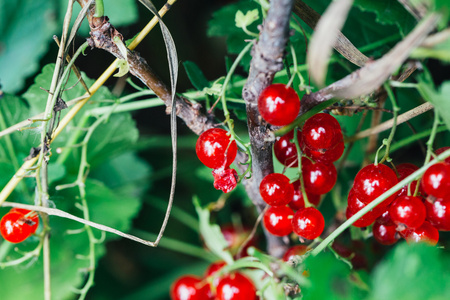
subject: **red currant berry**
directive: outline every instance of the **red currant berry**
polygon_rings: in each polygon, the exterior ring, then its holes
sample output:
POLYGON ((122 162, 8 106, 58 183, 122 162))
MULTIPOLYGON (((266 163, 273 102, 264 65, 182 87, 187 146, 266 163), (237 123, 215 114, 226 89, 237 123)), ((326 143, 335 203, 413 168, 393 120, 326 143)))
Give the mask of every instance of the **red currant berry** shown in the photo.
MULTIPOLYGON (((449 149, 450 149, 450 147, 446 146, 448 147, 443 147, 436 150, 435 149, 435 154, 438 155, 449 149)), ((444 161, 445 163, 450 164, 450 157, 447 157, 444 161)))
POLYGON ((297 211, 294 215, 292 222, 293 231, 301 238, 312 240, 320 236, 324 230, 325 222, 322 214, 317 209, 312 207, 308 207, 297 211))
MULTIPOLYGON (((290 142, 294 137, 294 131, 291 131, 274 142, 274 153, 279 162, 285 166, 290 167, 297 167, 298 163, 297 150, 295 143, 290 142)), ((298 138, 300 135, 298 133, 298 138)))
POLYGON ((232 254, 243 255, 247 254, 247 249, 252 246, 256 246, 256 238, 253 238, 241 249, 242 244, 246 241, 251 232, 251 229, 247 227, 236 228, 231 224, 226 224, 221 227, 221 231, 228 245, 228 249, 232 254), (243 250, 239 253, 235 253, 240 250, 243 250))
POLYGON ((429 244, 433 246, 436 245, 439 239, 439 234, 438 230, 434 227, 427 221, 425 221, 419 228, 413 229, 407 229, 399 233, 405 238, 405 240, 409 243, 420 242, 424 242, 429 244))
POLYGON ((293 260, 295 256, 300 256, 304 254, 309 250, 308 246, 304 245, 294 245, 287 250, 283 256, 282 260, 287 262, 293 260))
POLYGON ((384 212, 376 219, 377 222, 384 225, 393 225, 395 224, 392 220, 390 216, 389 211, 390 206, 386 207, 384 212))
POLYGON ((318 162, 327 163, 331 163, 337 161, 342 155, 344 151, 345 147, 344 142, 342 141, 335 144, 337 145, 332 148, 315 150, 310 148, 305 144, 300 144, 303 152, 307 156, 313 160, 318 162))
POLYGON ((256 289, 252 281, 245 276, 239 273, 233 273, 226 276, 221 279, 217 287, 217 293, 216 300, 256 300, 256 289))
POLYGON ((442 198, 450 194, 450 165, 444 162, 440 162, 430 166, 424 173, 421 181, 421 185, 425 193, 433 196, 437 198, 442 198))
POLYGON ((302 129, 302 141, 312 150, 325 150, 333 148, 341 141, 342 143, 343 137, 340 125, 338 121, 332 116, 328 114, 324 113, 319 113, 309 118, 305 123, 302 129))
POLYGON ((427 219, 434 227, 440 231, 450 231, 450 196, 442 199, 438 199, 432 203, 425 201, 425 203, 427 214, 427 219))
POLYGON ((237 182, 238 176, 236 170, 228 168, 226 169, 221 168, 217 169, 214 169, 212 172, 214 179, 214 186, 217 190, 221 190, 225 193, 227 193, 231 191, 237 186, 237 182))
MULTIPOLYGON (((384 212, 385 208, 379 205, 375 207, 375 208, 368 212, 354 223, 353 222, 353 226, 358 227, 366 227, 371 224, 384 212)), ((366 206, 363 202, 359 200, 355 192, 352 188, 349 193, 348 200, 348 205, 346 214, 348 219, 349 218, 358 212, 366 206)))
POLYGON ((337 180, 337 172, 335 166, 332 164, 326 164, 318 162, 312 163, 308 158, 302 158, 302 165, 303 181, 305 186, 305 190, 309 193, 318 194, 320 195, 328 193, 334 186, 337 180))
MULTIPOLYGON (((292 183, 294 188, 294 195, 292 199, 288 204, 290 208, 294 210, 298 210, 304 208, 305 206, 305 202, 303 198, 303 195, 300 188, 300 180, 298 180, 292 183)), ((306 192, 307 195, 309 203, 317 207, 320 203, 321 197, 320 195, 313 194, 306 192)))
POLYGON ((210 299, 209 292, 209 287, 207 283, 202 281, 202 279, 196 276, 190 275, 186 275, 177 279, 172 285, 170 291, 170 295, 172 300, 201 300, 210 299))
MULTIPOLYGON (((394 171, 385 165, 381 164, 376 165, 374 164, 370 164, 359 171, 356 176, 354 182, 353 188, 360 201, 367 204, 371 202, 399 182, 394 171)), ((392 202, 395 199, 396 195, 394 194, 383 202, 382 206, 386 206, 392 202)))
POLYGON ((394 244, 398 241, 399 237, 399 235, 396 230, 396 226, 394 225, 386 225, 382 224, 377 221, 373 225, 372 229, 374 238, 381 244, 384 245, 390 245, 394 244))
POLYGON ((286 236, 292 232, 292 226, 291 219, 294 214, 293 210, 288 207, 284 206, 279 206, 277 207, 269 207, 267 211, 266 211, 264 215, 263 220, 264 225, 268 232, 276 236, 286 236))
POLYGON ((258 99, 258 108, 260 113, 264 120, 270 124, 277 126, 284 126, 289 124, 294 121, 298 114, 300 109, 300 100, 294 89, 283 84, 272 84, 263 90, 258 99))
POLYGON ((20 243, 26 239, 35 232, 37 228, 39 223, 39 219, 36 213, 26 210, 14 209, 9 212, 3 216, 0 222, 0 232, 4 239, 12 243, 20 243))
POLYGON ((230 138, 226 130, 219 128, 212 128, 202 133, 198 139, 196 145, 196 153, 200 161, 206 166, 213 169, 225 168, 229 167, 234 160, 237 154, 237 146, 235 141, 230 141, 230 138))
MULTIPOLYGON (((418 168, 418 167, 413 164, 409 163, 403 163, 396 166, 397 171, 399 176, 398 177, 399 182, 407 177, 420 168, 418 168)), ((417 179, 416 181, 412 181, 409 185, 404 186, 398 191, 397 196, 398 197, 405 195, 408 195, 408 187, 411 195, 412 194, 414 193, 417 185, 417 179)))
MULTIPOLYGON (((218 261, 211 264, 210 264, 205 273, 205 277, 210 277, 215 275, 219 270, 223 268, 226 264, 224 261, 218 261)), ((212 282, 213 287, 214 285, 214 291, 216 287, 217 287, 220 280, 219 276, 218 278, 217 276, 212 282)), ((214 293, 210 292, 211 295, 214 293)))
MULTIPOLYGON (((392 220, 396 225, 401 226, 412 229, 417 228, 421 226, 425 220, 426 216, 426 209, 420 197, 408 196, 401 196, 394 201, 391 205, 389 210, 389 214, 392 220)), ((401 231, 405 228, 400 228, 401 231)))
MULTIPOLYGON (((352 225, 353 226, 361 228, 367 227, 371 225, 375 220, 374 216, 368 215, 367 214, 353 222, 352 225)), ((346 216, 347 220, 351 218, 355 213, 350 210, 349 207, 347 207, 346 212, 346 216)))
POLYGON ((287 204, 292 200, 294 193, 294 189, 293 185, 289 182, 289 178, 282 174, 278 173, 271 173, 263 178, 260 184, 260 193, 263 200, 268 204, 272 206, 283 206, 287 204))

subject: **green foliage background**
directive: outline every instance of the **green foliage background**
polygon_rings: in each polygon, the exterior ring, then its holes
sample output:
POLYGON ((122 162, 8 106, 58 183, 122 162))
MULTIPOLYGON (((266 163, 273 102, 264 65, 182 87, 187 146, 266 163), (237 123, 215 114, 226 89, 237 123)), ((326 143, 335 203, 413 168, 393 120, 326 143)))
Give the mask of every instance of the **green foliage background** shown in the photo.
MULTIPOLYGON (((209 263, 219 257, 205 249, 200 233, 207 232, 207 243, 221 243, 214 224, 241 223, 252 227, 257 215, 241 187, 231 194, 224 208, 210 216, 212 225, 199 219, 191 199, 196 195, 202 207, 217 200, 222 194, 213 189, 210 171, 196 159, 194 150, 196 138, 180 122, 178 180, 175 206, 164 238, 158 248, 154 249, 107 234, 105 242, 95 246, 97 267, 94 286, 88 295, 88 299, 168 299, 169 285, 180 275, 190 273, 202 275, 209 263)), ((86 187, 89 210, 94 221, 153 240, 161 225, 170 183, 171 164, 169 122, 162 106, 137 112, 112 114, 108 120, 97 128, 88 144, 88 161, 91 167, 86 187)), ((448 261, 448 233, 441 233, 441 249, 403 243, 390 247, 376 245, 371 238, 362 242, 369 270, 354 271, 328 251, 304 262, 312 285, 304 288, 305 299, 450 299, 448 261)), ((5 94, 0 100, 0 130, 43 111, 48 94, 40 88, 48 88, 53 70, 56 51, 52 36, 60 34, 67 2, 62 0, 26 0, 12 1, 0 0, 0 83, 5 94)), ((172 33, 185 69, 180 75, 179 92, 201 90, 226 73, 232 61, 245 45, 249 36, 233 25, 236 11, 260 10, 260 19, 248 28, 255 33, 262 18, 259 4, 249 0, 228 2, 178 1, 164 19, 172 33)), ((356 0, 342 32, 368 57, 379 58, 416 26, 414 19, 396 0, 356 0)), ((54 299, 76 299, 73 289, 81 286, 85 279, 87 261, 79 258, 89 252, 86 233, 68 235, 67 230, 80 229, 81 225, 73 221, 51 217, 52 288, 54 299)), ((450 130, 450 113, 448 96, 450 85, 448 58, 450 43, 440 45, 441 61, 430 59, 424 61, 424 71, 414 75, 410 82, 419 82, 420 90, 398 89, 396 95, 402 113, 428 100, 435 105, 446 127, 450 130)), ((41 257, 32 262, 0 270, 0 299, 30 299, 43 294, 41 257)), ((75 205, 79 196, 76 189, 55 190, 55 186, 74 182, 80 161, 80 151, 75 147, 64 161, 59 161, 55 150, 49 167, 52 203, 59 209, 81 216, 81 212, 75 205)), ((40 133, 31 129, 0 138, 0 186, 4 186, 32 148, 38 146, 40 133)), ((334 190, 325 199, 322 207, 327 223, 331 223, 337 207, 345 206, 346 197, 352 181, 365 155, 366 140, 360 140, 354 145, 334 190)), ((106 13, 126 38, 132 38, 151 16, 137 1, 104 0, 106 13)), ((401 125, 396 134, 391 155, 396 163, 411 162, 421 166, 424 156, 418 143, 426 141, 427 137, 415 140, 408 125, 401 125)), ((108 105, 108 101, 117 101, 119 96, 110 92, 117 82, 111 79, 105 87, 101 88, 74 121, 52 145, 52 149, 65 146, 85 114, 94 108, 108 105)), ((155 30, 138 50, 168 83, 165 52, 160 33, 155 30)), ((95 49, 77 61, 89 86, 113 59, 106 54, 95 49)), ((313 31, 295 16, 291 26, 296 29, 290 40, 295 49, 298 63, 305 64, 306 46, 300 25, 308 38, 313 31)), ((21 252, 31 250, 37 245, 37 238, 31 238, 16 247, 0 240, 0 262, 21 257, 21 252)), ((335 53, 326 79, 329 84, 357 68, 335 53)), ((8 201, 34 203, 34 179, 28 178, 19 185, 8 201)), ((242 68, 233 80, 230 95, 239 98, 250 61, 248 54, 242 62, 242 68)), ((361 117, 360 113, 352 117, 338 116, 345 136, 353 135, 361 117)), ((411 120, 411 125, 421 133, 430 129, 433 119, 431 112, 411 120)), ((436 137, 435 148, 450 145, 449 130, 441 130, 436 137)), ((82 95, 84 91, 80 84, 62 94, 62 99, 69 100, 82 95)), ((242 103, 230 104, 236 121, 245 119, 245 109, 242 103)), ((322 14, 330 0, 304 1, 322 14)), ((76 38, 77 46, 83 42, 89 30, 85 23, 76 38)), ((247 140, 245 122, 236 122, 236 133, 247 140)), ((275 82, 287 82, 288 74, 282 71, 275 78, 275 82)), ((350 232, 346 232, 340 241, 349 246, 350 232)), ((418 56, 436 58, 435 52, 416 53, 418 56)), ((280 299, 280 292, 272 289, 270 299, 280 299)), ((120 96, 136 91, 128 85, 120 96)), ((76 80, 72 75, 66 87, 74 85, 76 80)), ((264 249, 264 239, 260 237, 259 248, 264 249)), ((361 236, 361 232, 352 230, 352 236, 361 236)), ((100 231, 94 230, 95 237, 101 238, 100 231)), ((292 63, 292 56, 288 53, 287 62, 292 63)), ((7 212, 7 208, 0 208, 1 215, 7 212)), ((442 1, 436 1, 436 7, 443 6, 442 1)), ((90 117, 87 127, 96 119, 90 117)), ((363 128, 371 126, 366 119, 363 128)), ((154 1, 157 8, 164 3, 154 1)), ((307 78, 306 67, 301 72, 307 78)), ((282 170, 278 163, 274 169, 282 170)))

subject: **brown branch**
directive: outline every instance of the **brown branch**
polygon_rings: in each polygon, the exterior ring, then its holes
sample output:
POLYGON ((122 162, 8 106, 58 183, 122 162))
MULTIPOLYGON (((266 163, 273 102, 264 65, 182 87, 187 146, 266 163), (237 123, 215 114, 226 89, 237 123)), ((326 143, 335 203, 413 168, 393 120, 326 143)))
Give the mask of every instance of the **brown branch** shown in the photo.
MULTIPOLYGON (((256 42, 252 50, 252 59, 248 79, 243 89, 243 98, 246 104, 247 118, 248 129, 251 143, 252 161, 252 175, 251 179, 245 182, 248 195, 261 213, 266 205, 259 193, 259 185, 263 177, 273 172, 272 150, 273 142, 270 125, 262 119, 258 110, 257 101, 258 97, 264 88, 270 85, 276 72, 282 69, 283 65, 282 61, 285 54, 285 49, 289 34, 289 21, 292 9, 293 0, 272 0, 270 8, 262 26, 259 41, 256 42)), ((279 257, 284 253, 287 247, 283 240, 266 233, 268 241, 268 252, 272 255, 279 257)))

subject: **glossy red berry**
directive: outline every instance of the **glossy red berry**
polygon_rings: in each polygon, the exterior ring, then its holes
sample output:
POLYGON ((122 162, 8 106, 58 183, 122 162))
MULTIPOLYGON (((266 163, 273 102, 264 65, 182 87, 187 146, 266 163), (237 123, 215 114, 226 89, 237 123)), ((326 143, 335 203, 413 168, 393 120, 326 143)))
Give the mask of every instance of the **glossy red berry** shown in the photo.
POLYGON ((432 203, 426 200, 425 203, 427 214, 427 219, 434 227, 440 231, 450 231, 450 196, 442 199, 438 199, 432 203))
POLYGON ((200 161, 206 166, 213 169, 228 168, 235 158, 237 153, 237 146, 235 141, 230 141, 230 136, 228 135, 226 130, 219 128, 212 128, 202 133, 199 137, 196 144, 196 153, 200 161))
POLYGON ((297 211, 294 215, 292 222, 293 231, 301 238, 313 240, 321 235, 324 229, 325 223, 323 216, 318 209, 312 207, 308 207, 297 211))
POLYGON ((0 222, 0 232, 4 239, 12 243, 20 243, 26 239, 35 232, 38 226, 39 222, 38 215, 34 212, 26 210, 20 209, 13 209, 3 216, 0 222))
POLYGON ((401 196, 394 201, 391 205, 389 210, 389 214, 392 220, 395 224, 399 226, 403 226, 407 228, 415 229, 421 226, 425 220, 426 216, 426 209, 424 203, 420 197, 408 196, 401 196))
POLYGON ((217 289, 217 293, 216 300, 256 300, 256 289, 252 281, 244 275, 240 273, 232 273, 222 278, 219 282, 217 289))
POLYGON ((320 195, 328 193, 334 186, 337 180, 337 172, 335 166, 332 164, 326 164, 318 162, 314 163, 306 158, 302 158, 302 165, 303 181, 305 186, 305 190, 309 193, 318 194, 320 195))
MULTIPOLYGON (((399 182, 407 177, 420 168, 418 168, 418 167, 413 164, 409 163, 403 163, 396 166, 397 171, 399 176, 398 177, 399 182)), ((417 179, 416 181, 412 181, 409 185, 404 186, 398 191, 397 196, 398 197, 406 195, 408 195, 408 189, 409 187, 410 195, 414 194, 417 184, 417 179)))
POLYGON ((328 114, 324 113, 320 113, 314 115, 307 120, 304 125, 302 129, 302 142, 312 150, 318 150, 316 151, 331 149, 335 147, 339 142, 342 142, 343 138, 342 131, 339 122, 332 116, 328 114))
MULTIPOLYGON (((300 187, 300 180, 298 180, 292 183, 292 184, 294 188, 294 195, 292 199, 288 204, 290 208, 294 210, 298 210, 304 208, 305 206, 305 202, 300 187)), ((319 204, 321 199, 320 195, 313 194, 306 192, 308 199, 309 203, 317 207, 319 204)))
POLYGON ((267 123, 277 126, 284 126, 289 124, 294 121, 298 114, 300 109, 300 100, 294 89, 283 84, 272 84, 263 90, 258 99, 258 108, 261 115, 267 123))
MULTIPOLYGON (((353 226, 358 227, 366 227, 373 223, 385 210, 385 208, 378 205, 373 209, 368 212, 363 216, 359 219, 353 223, 353 226)), ((366 204, 360 201, 354 190, 355 189, 351 189, 348 196, 348 205, 346 213, 347 219, 348 219, 366 206, 366 204)))
MULTIPOLYGON (((398 183, 397 177, 394 171, 385 165, 381 164, 376 165, 374 164, 370 164, 360 170, 357 174, 355 178, 353 188, 360 201, 367 204, 369 203, 398 183)), ((383 202, 382 206, 386 206, 390 203, 395 199, 396 195, 394 194, 383 202)))
POLYGON ((224 168, 220 168, 218 169, 214 169, 212 172, 214 179, 214 186, 217 190, 221 190, 225 193, 227 193, 233 190, 237 185, 238 176, 236 170, 230 168, 222 169, 224 168))
POLYGON ((327 163, 331 163, 337 161, 342 155, 344 151, 345 147, 344 142, 340 140, 333 148, 325 149, 317 149, 319 150, 309 148, 305 143, 302 143, 301 146, 302 150, 306 156, 307 156, 313 160, 318 162, 327 163))
MULTIPOLYGON (((205 276, 206 277, 210 277, 215 275, 219 270, 223 268, 226 264, 224 261, 218 261, 208 265, 210 266, 206 269, 205 276)), ((215 291, 215 290, 217 287, 220 280, 220 277, 216 277, 211 283, 214 288, 215 289, 210 289, 215 291)), ((211 297, 213 297, 213 293, 211 290, 210 293, 211 297)))
POLYGON ((399 235, 396 230, 396 226, 394 225, 386 225, 382 224, 377 221, 376 220, 372 228, 373 235, 376 241, 377 240, 380 244, 385 245, 390 245, 394 244, 398 241, 399 237, 399 235))
MULTIPOLYGON (((274 152, 275 156, 279 162, 285 166, 290 167, 294 167, 298 166, 297 149, 295 143, 291 142, 294 137, 294 131, 290 131, 290 132, 281 137, 275 141, 274 146, 274 152)), ((301 136, 299 132, 298 137, 301 136)))
POLYGON ((210 299, 209 292, 209 287, 207 283, 200 278, 196 276, 192 275, 186 275, 177 279, 172 285, 170 291, 170 295, 172 300, 205 300, 210 299))
POLYGON ((437 198, 442 198, 450 194, 450 165, 444 162, 440 162, 430 166, 424 173, 421 181, 421 185, 423 189, 426 194, 431 195, 437 198))
MULTIPOLYGON (((438 155, 449 149, 450 149, 450 147, 448 146, 446 147, 442 147, 436 150, 435 149, 435 154, 438 155)), ((445 163, 450 164, 450 157, 447 157, 444 161, 445 163)))
MULTIPOLYGON (((373 222, 374 224, 375 218, 372 216, 367 214, 362 217, 358 219, 354 222, 353 221, 352 226, 358 227, 360 228, 364 228, 370 226, 373 222)), ((346 212, 346 216, 347 220, 351 218, 356 212, 352 212, 347 206, 346 212)))
POLYGON ((399 233, 405 238, 405 239, 408 243, 412 243, 416 242, 417 243, 422 242, 427 243, 433 246, 436 245, 439 239, 439 234, 438 230, 434 227, 427 221, 425 221, 419 228, 413 229, 407 229, 399 233))
POLYGON ((276 236, 286 236, 292 232, 292 225, 291 220, 294 214, 293 210, 286 206, 282 206, 274 207, 273 206, 268 208, 264 215, 263 219, 263 223, 268 232, 276 236))
POLYGON ((291 260, 296 256, 300 256, 304 254, 309 250, 308 246, 304 245, 294 245, 287 250, 283 256, 283 261, 287 261, 286 262, 291 260))
POLYGON ((287 204, 292 200, 294 193, 294 189, 293 185, 289 182, 289 178, 282 174, 278 173, 271 173, 263 178, 260 184, 260 193, 263 200, 268 204, 272 206, 283 206, 287 204))

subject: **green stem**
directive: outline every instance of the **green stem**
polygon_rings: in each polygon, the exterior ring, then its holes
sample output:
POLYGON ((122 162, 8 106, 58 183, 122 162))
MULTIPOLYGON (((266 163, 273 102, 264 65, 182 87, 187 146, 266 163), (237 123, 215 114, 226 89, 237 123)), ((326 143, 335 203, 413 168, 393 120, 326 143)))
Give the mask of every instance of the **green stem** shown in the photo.
POLYGON ((104 16, 104 5, 103 0, 95 0, 95 12, 94 17, 95 17, 99 18, 104 16))
POLYGON ((302 169, 302 154, 298 139, 298 131, 295 127, 294 130, 294 141, 296 148, 297 152, 298 168, 300 187, 303 198, 305 205, 305 209, 306 207, 310 207, 313 205, 309 202, 308 197, 306 191, 304 187, 304 183, 302 169))
POLYGON ((338 236, 345 230, 349 227, 357 220, 363 216, 382 202, 399 191, 403 186, 407 185, 419 177, 432 165, 450 156, 450 149, 440 154, 436 159, 426 164, 398 183, 377 198, 351 217, 335 230, 316 247, 311 253, 315 256, 319 254, 323 250, 338 236))
MULTIPOLYGON (((385 161, 390 161, 389 155, 390 151, 390 147, 396 131, 397 123, 398 111, 399 113, 400 109, 397 104, 395 97, 391 88, 389 84, 385 83, 384 86, 385 89, 391 102, 393 111, 393 126, 392 126, 390 134, 387 140, 384 140, 383 143, 386 147, 385 153, 382 159, 379 163, 383 163, 385 161)), ((376 165, 379 162, 375 162, 376 165)))

